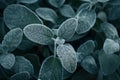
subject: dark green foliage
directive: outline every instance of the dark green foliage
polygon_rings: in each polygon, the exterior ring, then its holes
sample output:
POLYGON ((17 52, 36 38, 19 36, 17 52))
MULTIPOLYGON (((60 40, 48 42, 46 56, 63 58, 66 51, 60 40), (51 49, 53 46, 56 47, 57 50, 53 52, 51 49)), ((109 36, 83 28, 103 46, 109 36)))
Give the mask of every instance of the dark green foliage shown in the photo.
POLYGON ((120 32, 120 0, 0 0, 0 80, 120 80, 120 36, 119 38, 120 32))

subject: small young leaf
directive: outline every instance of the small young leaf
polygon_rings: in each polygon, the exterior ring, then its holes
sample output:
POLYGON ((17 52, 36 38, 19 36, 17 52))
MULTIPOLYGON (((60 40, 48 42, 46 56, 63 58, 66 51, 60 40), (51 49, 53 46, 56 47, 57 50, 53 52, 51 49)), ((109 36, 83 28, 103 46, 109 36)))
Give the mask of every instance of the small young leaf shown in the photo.
POLYGON ((4 67, 6 69, 11 69, 13 66, 15 62, 15 56, 12 54, 1 54, 0 57, 0 65, 4 67))
POLYGON ((51 39, 53 36, 52 30, 47 27, 47 26, 40 24, 30 24, 26 26, 23 31, 24 31, 25 36, 30 40, 36 43, 44 45, 47 45, 52 42, 52 39, 51 39))
POLYGON ((77 50, 77 52, 81 52, 87 55, 88 54, 93 52, 95 47, 95 44, 93 40, 89 40, 87 41, 81 45, 80 46, 77 50))
POLYGON ((111 39, 115 39, 119 37, 118 34, 117 29, 111 24, 106 22, 101 24, 101 28, 105 34, 107 38, 111 39))
POLYGON ((9 29, 18 28, 18 27, 23 28, 27 25, 29 24, 36 23, 41 23, 39 24, 44 23, 42 21, 33 11, 26 7, 22 5, 18 4, 11 4, 13 5, 9 5, 4 11, 4 19, 5 23, 9 29))
POLYGON ((49 3, 53 6, 57 8, 59 8, 64 4, 65 0, 48 0, 49 3))
POLYGON ((38 80, 62 80, 62 67, 61 63, 59 59, 52 56, 51 56, 46 59, 44 61, 41 67, 39 75, 38 80), (49 67, 48 68, 48 66, 49 66, 49 67))
POLYGON ((104 11, 100 11, 97 16, 101 21, 106 22, 107 22, 107 16, 105 12, 104 11))
POLYGON ((76 53, 73 47, 69 44, 65 44, 63 45, 59 45, 57 48, 57 54, 59 58, 61 61, 62 65, 65 69, 66 70, 71 73, 72 73, 76 70, 77 66, 77 58, 76 53))
POLYGON ((19 2, 28 4, 32 4, 38 1, 39 0, 16 0, 19 2))
POLYGON ((53 23, 56 23, 56 21, 58 17, 56 13, 53 9, 47 8, 43 7, 45 8, 40 8, 36 9, 36 13, 42 18, 45 20, 50 21, 53 23))
POLYGON ((86 58, 85 56, 85 60, 84 58, 82 62, 81 61, 81 66, 88 72, 92 74, 96 74, 97 72, 97 65, 94 58, 91 56, 87 56, 86 58))
POLYGON ((120 48, 119 43, 118 43, 111 39, 106 39, 103 46, 103 49, 106 54, 112 54, 118 51, 119 51, 120 48))
POLYGON ((29 80, 30 78, 30 74, 28 72, 24 71, 24 72, 17 73, 12 76, 11 76, 10 80, 29 80))
POLYGON ((109 54, 101 53, 99 54, 99 58, 100 68, 101 70, 104 75, 107 75, 111 74, 116 71, 116 70, 119 66, 120 65, 119 60, 120 62, 120 57, 118 55, 114 54, 109 54))
POLYGON ((18 28, 17 28, 10 30, 4 37, 3 42, 2 40, 2 45, 4 50, 10 52, 15 50, 20 44, 22 40, 23 36, 23 34, 22 29, 18 28))
POLYGON ((85 33, 89 31, 94 25, 96 21, 96 15, 95 10, 83 9, 82 11, 81 9, 77 15, 78 21, 78 25, 76 29, 76 32, 79 34, 85 33))
POLYGON ((15 60, 16 59, 14 66, 13 65, 12 70, 16 73, 22 72, 25 71, 29 72, 30 74, 34 74, 34 71, 33 66, 30 61, 25 58, 21 56, 16 56, 15 60))
POLYGON ((68 19, 61 24, 58 30, 58 37, 62 38, 66 40, 70 40, 68 39, 72 38, 72 36, 73 36, 75 32, 75 28, 77 27, 77 20, 75 18, 71 18, 69 19, 68 19))
POLYGON ((75 15, 75 13, 72 7, 73 6, 68 5, 64 5, 60 8, 60 12, 63 16, 68 17, 74 17, 75 15))

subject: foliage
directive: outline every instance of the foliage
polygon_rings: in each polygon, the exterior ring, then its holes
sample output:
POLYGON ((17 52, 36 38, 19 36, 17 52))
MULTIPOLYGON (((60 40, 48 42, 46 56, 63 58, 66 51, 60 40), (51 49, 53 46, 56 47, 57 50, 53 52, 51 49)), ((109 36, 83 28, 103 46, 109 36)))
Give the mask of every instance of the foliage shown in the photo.
POLYGON ((120 78, 120 36, 119 38, 120 30, 120 0, 0 0, 0 80, 119 80, 120 78))

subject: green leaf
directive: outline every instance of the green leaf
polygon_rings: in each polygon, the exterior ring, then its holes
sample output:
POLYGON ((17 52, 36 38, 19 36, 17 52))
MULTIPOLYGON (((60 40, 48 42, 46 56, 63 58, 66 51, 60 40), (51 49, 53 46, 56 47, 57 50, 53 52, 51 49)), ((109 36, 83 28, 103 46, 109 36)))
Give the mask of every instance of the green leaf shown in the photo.
POLYGON ((28 4, 32 4, 37 2, 39 0, 16 0, 19 2, 28 4))
POLYGON ((56 13, 53 9, 44 7, 42 8, 40 8, 36 9, 36 13, 43 19, 49 21, 53 23, 56 23, 58 17, 56 13))
POLYGON ((49 3, 53 6, 57 8, 59 8, 64 4, 65 0, 48 0, 49 3))
POLYGON ((76 70, 77 66, 77 58, 76 53, 73 47, 69 44, 65 44, 63 45, 59 45, 57 48, 57 54, 59 58, 61 61, 62 65, 64 68, 66 70, 71 73, 72 73, 76 70))
POLYGON ((73 37, 73 36, 75 33, 75 29, 77 26, 77 20, 75 18, 71 18, 69 19, 68 19, 61 24, 58 30, 58 37, 62 38, 66 40, 68 40, 73 37))
POLYGON ((4 67, 6 69, 11 69, 13 66, 15 62, 15 56, 12 54, 1 54, 0 57, 0 65, 4 67))
POLYGON ((34 42, 39 44, 46 45, 50 44, 52 41, 52 39, 51 39, 53 36, 52 30, 47 27, 47 26, 40 24, 30 24, 26 26, 23 31, 24 31, 25 36, 30 40, 34 42))
POLYGON ((29 80, 30 78, 30 74, 28 72, 24 71, 24 72, 17 73, 10 77, 10 80, 29 80))
POLYGON ((102 72, 104 75, 108 75, 114 73, 119 66, 120 64, 119 60, 120 62, 120 57, 118 55, 114 54, 110 54, 100 53, 99 56, 99 60, 100 68, 102 72))
POLYGON ((107 38, 114 39, 118 38, 119 37, 118 34, 117 30, 112 24, 105 22, 101 24, 101 28, 105 34, 107 38))
POLYGON ((85 33, 89 31, 94 25, 96 21, 96 15, 95 10, 83 9, 84 10, 80 10, 76 17, 77 17, 78 21, 78 25, 76 29, 76 32, 79 34, 85 33))
POLYGON ((103 49, 106 54, 112 54, 119 51, 120 48, 119 43, 118 43, 111 39, 106 39, 103 46, 103 49))
POLYGON ((33 11, 26 7, 22 5, 18 4, 11 4, 13 5, 9 5, 4 11, 4 19, 5 23, 9 29, 18 28, 18 27, 23 28, 27 25, 33 23, 38 23, 42 24, 42 21, 41 20, 33 11))
POLYGON ((16 56, 15 60, 16 59, 14 66, 13 65, 12 70, 16 73, 22 72, 25 71, 29 72, 30 74, 34 74, 34 71, 33 66, 30 61, 25 58, 21 56, 16 56))
POLYGON ((97 72, 97 65, 94 58, 91 56, 86 56, 88 57, 84 57, 86 58, 82 60, 81 65, 86 71, 92 74, 96 74, 97 72))
POLYGON ((38 80, 62 80, 62 67, 61 63, 59 59, 52 56, 49 57, 44 60, 42 65, 40 71, 39 75, 38 80))
POLYGON ((10 30, 4 37, 3 42, 2 40, 2 45, 4 50, 10 52, 15 50, 20 44, 22 40, 23 36, 23 34, 22 29, 18 28, 17 28, 10 30))
POLYGON ((75 15, 75 13, 72 7, 73 6, 66 4, 68 5, 64 5, 60 8, 60 12, 61 14, 62 15, 69 18, 70 17, 74 17, 75 15))
POLYGON ((95 44, 93 40, 89 40, 87 41, 81 45, 79 47, 77 50, 77 52, 81 52, 87 55, 91 53, 93 53, 93 52, 95 48, 95 44))

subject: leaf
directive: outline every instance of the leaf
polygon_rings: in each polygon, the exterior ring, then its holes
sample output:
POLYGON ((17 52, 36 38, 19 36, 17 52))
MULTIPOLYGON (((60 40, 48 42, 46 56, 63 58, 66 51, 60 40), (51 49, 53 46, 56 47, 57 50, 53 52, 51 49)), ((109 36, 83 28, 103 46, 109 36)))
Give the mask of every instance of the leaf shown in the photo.
POLYGON ((97 72, 97 65, 94 58, 91 56, 87 56, 86 58, 85 56, 85 60, 84 58, 82 62, 81 61, 81 66, 88 72, 92 74, 96 74, 97 72))
POLYGON ((52 56, 49 57, 44 60, 42 65, 40 71, 39 75, 38 80, 62 80, 62 67, 61 63, 59 59, 52 56), (48 66, 49 66, 49 67, 48 68, 48 66))
POLYGON ((10 80, 29 80, 30 78, 30 74, 28 72, 24 71, 24 72, 17 73, 12 76, 11 76, 10 80))
POLYGON ((11 69, 13 66, 15 62, 15 56, 14 55, 9 53, 10 54, 1 54, 0 57, 0 65, 6 69, 11 69))
POLYGON ((99 60, 100 68, 102 72, 104 75, 108 75, 114 73, 119 66, 120 65, 119 60, 120 62, 120 57, 118 55, 114 54, 110 54, 100 53, 99 56, 99 60))
POLYGON ((95 48, 95 44, 93 40, 89 40, 87 41, 81 45, 79 47, 77 50, 77 52, 81 52, 87 55, 91 53, 93 53, 93 52, 95 48))
POLYGON ((71 18, 69 19, 68 19, 61 24, 58 30, 58 37, 62 38, 66 40, 70 40, 68 39, 72 38, 72 36, 73 36, 75 32, 75 28, 77 27, 77 20, 75 18, 71 18))
MULTIPOLYGON (((109 9, 108 14, 108 20, 112 20, 111 21, 115 20, 120 19, 120 14, 119 16, 120 10, 119 6, 120 7, 120 0, 119 2, 114 5, 116 5, 118 6, 113 6, 113 7, 109 9), (119 5, 117 5, 118 3, 119 5)), ((111 1, 112 1, 113 0, 111 0, 111 1)))
POLYGON ((73 6, 66 4, 68 5, 63 5, 60 9, 60 11, 61 15, 62 15, 69 18, 70 17, 74 17, 75 16, 75 12, 72 7, 73 6))
POLYGON ((57 54, 59 58, 61 61, 63 68, 69 72, 72 73, 76 70, 77 66, 77 58, 76 53, 73 47, 69 44, 65 44, 63 45, 59 45, 57 48, 57 54))
POLYGON ((50 44, 52 41, 52 39, 51 39, 53 36, 52 30, 47 27, 47 26, 40 24, 30 24, 26 26, 23 31, 24 31, 25 36, 30 40, 34 42, 39 44, 46 45, 50 44))
POLYGON ((118 43, 111 39, 106 39, 103 46, 103 49, 106 54, 112 54, 119 51, 120 48, 119 43, 118 43))
POLYGON ((77 15, 78 21, 78 25, 76 29, 76 32, 79 34, 85 33, 89 31, 94 25, 96 21, 96 15, 95 10, 83 9, 84 10, 80 10, 80 11, 77 15))
POLYGON ((97 16, 101 21, 106 22, 107 22, 107 16, 105 12, 104 11, 100 11, 97 16))
POLYGON ((22 29, 18 28, 17 28, 10 30, 4 37, 3 42, 2 40, 2 45, 4 50, 10 52, 14 51, 20 44, 22 40, 23 36, 23 34, 22 29))
POLYGON ((1 43, 0 46, 0 54, 3 53, 3 48, 1 43))
POLYGON ((57 8, 59 8, 64 4, 65 0, 48 0, 49 3, 53 6, 57 8))
POLYGON ((49 21, 53 23, 56 23, 58 17, 56 13, 53 9, 45 7, 41 8, 36 9, 36 12, 39 16, 45 20, 49 21))
POLYGON ((107 38, 114 39, 118 38, 119 37, 118 34, 117 30, 112 24, 105 22, 101 24, 101 28, 105 34, 107 38))
POLYGON ((37 2, 39 0, 16 0, 19 2, 28 4, 32 4, 37 2))
POLYGON ((43 22, 42 21, 33 11, 26 7, 22 5, 18 4, 11 4, 13 5, 9 5, 4 11, 4 19, 5 23, 9 29, 18 28, 18 27, 23 28, 27 25, 29 24, 36 23, 42 24, 43 22))
POLYGON ((13 65, 12 70, 16 73, 22 72, 25 71, 29 72, 30 74, 34 74, 34 71, 33 66, 30 61, 25 58, 21 56, 16 56, 15 60, 16 59, 14 66, 13 65))

